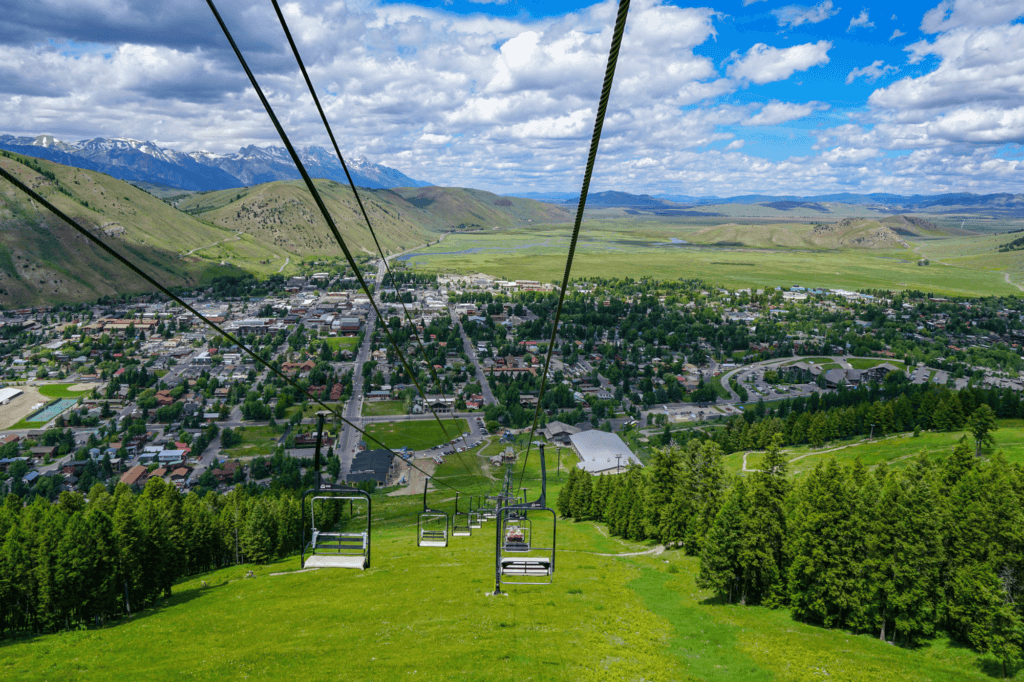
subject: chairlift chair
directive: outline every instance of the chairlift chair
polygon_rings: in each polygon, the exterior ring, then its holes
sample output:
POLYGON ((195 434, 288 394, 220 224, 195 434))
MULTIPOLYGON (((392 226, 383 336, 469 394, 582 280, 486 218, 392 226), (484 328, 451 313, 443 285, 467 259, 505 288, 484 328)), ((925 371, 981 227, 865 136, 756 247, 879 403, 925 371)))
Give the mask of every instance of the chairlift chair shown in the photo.
POLYGON ((495 594, 501 594, 501 584, 526 585, 551 584, 555 566, 557 518, 556 513, 546 505, 546 470, 543 445, 539 445, 541 465, 541 495, 536 501, 512 505, 511 500, 497 510, 497 517, 502 520, 496 527, 495 560, 495 594), (550 547, 539 546, 533 534, 533 520, 526 517, 528 513, 536 519, 537 513, 551 514, 552 533, 550 547))
POLYGON ((332 568, 356 568, 361 570, 370 567, 371 551, 370 533, 371 529, 372 507, 370 495, 365 491, 345 486, 329 485, 321 485, 305 492, 302 498, 302 534, 301 567, 332 568), (358 531, 329 531, 321 529, 317 524, 316 511, 316 501, 340 504, 343 510, 345 502, 361 501, 366 503, 366 528, 358 531), (310 542, 306 543, 306 529, 304 517, 306 499, 310 494, 311 530, 310 542))
POLYGON ((424 483, 423 511, 418 516, 418 526, 417 547, 447 547, 448 543, 449 523, 449 517, 446 512, 430 509, 427 505, 427 489, 429 482, 429 477, 424 483))
POLYGON ((482 500, 482 496, 476 495, 471 495, 469 499, 469 524, 471 529, 480 529, 482 526, 482 513, 480 509, 480 504, 482 500))
POLYGON ((452 516, 452 536, 461 537, 467 537, 472 535, 472 528, 470 516, 469 512, 459 512, 458 505, 460 492, 456 491, 455 498, 455 510, 452 516))
POLYGON ((370 567, 372 503, 370 495, 366 491, 351 487, 323 483, 320 473, 320 457, 324 422, 328 412, 317 413, 318 427, 314 458, 315 486, 303 493, 300 505, 301 524, 300 567, 305 568, 357 568, 361 570, 370 567), (316 508, 318 500, 322 503, 340 504, 343 511, 345 502, 349 503, 351 513, 353 502, 366 502, 366 528, 359 531, 343 531, 327 530, 317 525, 316 508), (306 526, 305 517, 306 499, 310 494, 310 541, 306 543, 306 526))

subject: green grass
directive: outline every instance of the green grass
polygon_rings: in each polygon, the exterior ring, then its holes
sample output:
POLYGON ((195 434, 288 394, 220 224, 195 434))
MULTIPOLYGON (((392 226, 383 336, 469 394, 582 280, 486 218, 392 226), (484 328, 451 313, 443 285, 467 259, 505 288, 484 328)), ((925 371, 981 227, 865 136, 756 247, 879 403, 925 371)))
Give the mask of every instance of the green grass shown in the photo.
POLYGON ((41 385, 36 387, 41 395, 51 398, 76 398, 88 394, 93 389, 88 389, 84 391, 71 391, 70 387, 76 384, 49 384, 47 385, 41 385))
MULTIPOLYGON (((961 437, 966 435, 970 441, 971 435, 963 431, 948 432, 925 432, 919 437, 915 438, 909 433, 898 434, 869 441, 865 438, 828 444, 819 450, 803 445, 784 449, 790 462, 790 476, 804 475, 820 462, 832 458, 846 465, 852 465, 858 456, 865 465, 872 468, 884 461, 892 468, 902 468, 922 450, 931 458, 941 460, 948 456, 961 437)), ((987 457, 1000 449, 1010 462, 1024 464, 1024 420, 996 420, 1000 428, 992 434, 997 442, 994 448, 983 452, 987 457)), ((743 452, 728 454, 724 459, 726 470, 738 474, 742 468, 743 452)), ((747 455, 747 469, 758 469, 764 453, 753 452, 747 455)))
MULTIPOLYGON (((750 242, 737 245, 696 244, 666 248, 660 245, 673 237, 695 242, 714 234, 708 231, 708 220, 720 225, 728 219, 654 220, 636 218, 590 219, 580 241, 573 267, 573 277, 649 277, 672 280, 689 276, 729 288, 793 286, 858 289, 872 288, 915 289, 949 295, 1021 295, 1021 290, 1003 280, 1004 269, 1019 282, 1024 276, 1012 259, 996 259, 983 249, 974 260, 948 260, 925 267, 915 265, 921 254, 908 249, 810 248, 801 241, 809 225, 790 222, 761 237, 744 222, 739 233, 751 233, 750 242), (786 229, 793 233, 793 241, 779 237, 786 229)), ((409 265, 427 271, 472 273, 481 272, 507 278, 528 278, 546 282, 561 279, 570 230, 559 227, 540 226, 495 232, 451 235, 442 243, 417 252, 409 265)), ((952 253, 973 252, 973 241, 987 237, 942 238, 929 241, 928 249, 942 243, 952 253)))
POLYGON ((363 416, 375 416, 404 415, 406 414, 404 402, 399 400, 397 401, 375 401, 373 402, 365 401, 362 406, 362 412, 363 416))
POLYGON ((222 450, 222 454, 231 458, 262 456, 272 455, 277 446, 277 442, 284 430, 283 424, 275 426, 246 426, 238 427, 235 431, 242 434, 243 439, 241 444, 229 449, 222 450))
MULTIPOLYGON (((445 432, 435 420, 424 420, 397 422, 391 422, 367 425, 365 429, 366 433, 375 438, 391 449, 406 447, 413 449, 420 449, 429 448, 457 437, 461 437, 462 432, 468 431, 468 425, 465 419, 448 419, 442 421, 449 437, 445 438, 445 432)), ((375 447, 373 443, 368 441, 368 446, 375 447)))
POLYGON ((888 363, 901 368, 904 368, 904 362, 885 358, 880 359, 862 358, 852 358, 847 361, 853 369, 869 369, 885 363, 888 363))
POLYGON ((322 338, 321 340, 327 343, 332 350, 336 352, 340 349, 346 349, 354 352, 357 347, 358 337, 353 336, 351 337, 330 337, 322 338))
MULTIPOLYGON (((366 571, 322 570, 300 573, 298 556, 266 566, 237 566, 181 580, 157 607, 107 627, 7 641, 0 650, 0 670, 6 680, 123 680, 127 669, 140 679, 296 679, 513 681, 640 680, 659 681, 838 680, 857 682, 987 680, 993 661, 940 639, 919 649, 904 649, 879 642, 873 634, 853 635, 797 623, 785 609, 717 605, 695 586, 698 560, 670 551, 658 556, 622 556, 648 547, 609 536, 602 523, 559 521, 556 572, 552 586, 506 587, 507 596, 486 596, 493 588, 495 523, 487 522, 469 538, 453 538, 446 549, 415 547, 415 519, 422 500, 416 496, 389 497, 374 495, 372 567, 366 571), (188 656, 166 642, 193 640, 197 632, 205 633, 188 656)), ((540 472, 538 458, 531 454, 522 484, 535 493, 540 472)), ((440 486, 430 505, 452 512, 454 496, 440 486)), ((498 486, 464 468, 461 472, 485 492, 498 486)), ((559 491, 554 460, 548 460, 550 500, 559 491)), ((457 466, 451 458, 441 469, 455 476, 457 466)), ((544 532, 537 516, 535 532, 544 532)))

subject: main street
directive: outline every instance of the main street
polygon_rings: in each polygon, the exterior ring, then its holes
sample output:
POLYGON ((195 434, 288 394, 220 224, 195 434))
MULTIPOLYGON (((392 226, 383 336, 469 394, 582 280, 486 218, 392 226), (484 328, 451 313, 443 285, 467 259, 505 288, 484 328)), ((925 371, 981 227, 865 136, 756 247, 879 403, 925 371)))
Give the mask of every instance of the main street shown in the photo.
MULTIPOLYGON (((366 321, 363 341, 357 352, 353 368, 353 392, 344 409, 343 417, 351 423, 361 425, 361 407, 363 399, 364 379, 362 369, 370 357, 373 336, 377 319, 371 308, 366 321)), ((335 453, 339 456, 341 464, 340 474, 342 481, 348 475, 355 452, 362 435, 350 426, 343 423, 340 427, 340 436, 335 453)), ((375 303, 379 304, 379 293, 386 270, 384 260, 374 261, 378 266, 373 295, 375 303)))
POLYGON ((460 319, 455 315, 453 307, 449 304, 448 309, 449 315, 458 326, 464 346, 464 351, 469 358, 475 368, 475 375, 477 380, 480 385, 485 405, 493 405, 497 403, 492 391, 480 364, 476 351, 464 329, 460 319))

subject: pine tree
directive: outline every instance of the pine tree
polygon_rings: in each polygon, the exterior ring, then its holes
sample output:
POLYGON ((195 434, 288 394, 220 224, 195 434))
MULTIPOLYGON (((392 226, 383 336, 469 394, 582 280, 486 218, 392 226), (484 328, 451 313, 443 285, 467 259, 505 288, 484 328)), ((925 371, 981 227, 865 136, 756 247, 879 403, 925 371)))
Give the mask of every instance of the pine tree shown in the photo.
POLYGON ((781 452, 781 438, 777 437, 766 453, 762 470, 753 475, 750 486, 748 511, 744 536, 745 541, 740 558, 744 576, 742 601, 779 605, 785 597, 785 563, 784 548, 786 540, 786 517, 785 502, 790 487, 786 477, 787 463, 781 452))
POLYGON ((242 541, 246 556, 249 561, 262 564, 270 562, 274 555, 274 550, 277 545, 277 525, 275 517, 270 511, 266 502, 262 499, 250 498, 242 541))
POLYGON ((744 535, 746 528, 747 506, 747 487, 744 479, 738 478, 726 495, 722 506, 715 518, 700 556, 700 569, 696 581, 699 588, 713 590, 722 600, 730 603, 741 596, 741 586, 743 570, 740 560, 741 550, 745 543, 744 535))
POLYGON ((129 615, 141 609, 143 605, 144 595, 142 553, 145 540, 144 534, 136 518, 136 497, 130 493, 119 496, 113 519, 113 536, 117 559, 116 570, 116 584, 123 611, 129 615))
POLYGON ((681 452, 679 448, 673 447, 655 449, 650 467, 651 473, 649 484, 648 505, 646 516, 649 535, 661 537, 660 532, 662 516, 667 510, 677 484, 681 467, 681 452))
POLYGON ((572 508, 579 471, 578 467, 573 467, 569 474, 566 482, 560 491, 557 500, 557 507, 559 512, 563 518, 571 518, 572 508))
POLYGON ((996 444, 991 432, 998 429, 995 419, 995 415, 991 407, 987 404, 983 404, 974 411, 969 420, 968 427, 974 437, 976 444, 976 456, 980 458, 982 446, 987 446, 991 447, 996 444))
POLYGON ((65 628, 90 617, 90 600, 92 596, 92 580, 95 576, 95 549, 89 527, 83 512, 76 511, 68 521, 63 535, 57 549, 57 559, 55 571, 55 580, 61 601, 60 611, 65 621, 65 628))
POLYGON ((871 581, 873 588, 873 604, 880 639, 892 638, 905 644, 914 644, 933 633, 938 618, 941 600, 941 571, 944 561, 942 534, 944 523, 938 472, 922 451, 905 471, 888 477, 877 506, 886 513, 879 514, 874 525, 871 544, 873 555, 871 581))
POLYGON ((579 521, 588 518, 591 505, 593 488, 592 475, 585 471, 581 471, 574 492, 571 504, 572 516, 579 521))
POLYGON ((975 468, 975 459, 967 440, 964 436, 957 443, 950 456, 945 459, 942 465, 943 473, 942 479, 946 490, 952 490, 964 476, 975 468))
POLYGON ((865 543, 857 523, 857 490, 852 484, 847 470, 830 458, 827 463, 820 463, 793 493, 795 505, 787 521, 790 562, 788 569, 789 598, 795 617, 833 627, 845 625, 850 613, 857 611, 862 597, 858 580, 858 548, 865 543))

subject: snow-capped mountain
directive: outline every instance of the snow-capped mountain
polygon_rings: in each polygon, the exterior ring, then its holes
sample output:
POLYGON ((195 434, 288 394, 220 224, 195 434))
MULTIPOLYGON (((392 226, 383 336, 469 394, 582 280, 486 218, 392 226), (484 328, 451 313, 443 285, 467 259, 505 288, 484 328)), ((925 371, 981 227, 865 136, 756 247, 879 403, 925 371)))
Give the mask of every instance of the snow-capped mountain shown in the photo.
MULTIPOLYGON (((47 134, 29 138, 0 134, 0 149, 49 160, 75 167, 103 172, 125 181, 139 181, 196 191, 226 189, 300 177, 285 148, 280 146, 260 147, 250 145, 233 154, 221 155, 203 151, 183 152, 161 147, 151 142, 122 138, 95 138, 68 144, 47 134)), ((414 180, 395 169, 373 163, 363 157, 347 163, 356 185, 370 188, 421 187, 431 183, 414 180)), ((333 153, 321 147, 312 146, 298 150, 300 158, 311 176, 347 183, 342 167, 333 153)))

